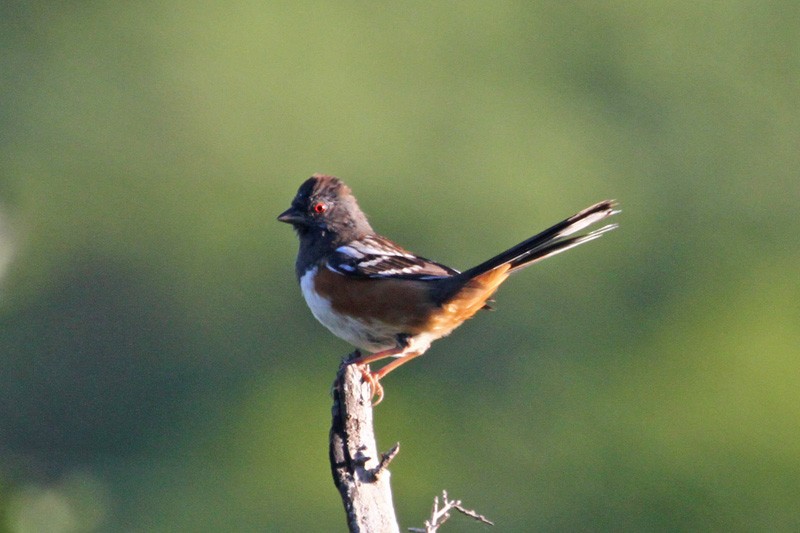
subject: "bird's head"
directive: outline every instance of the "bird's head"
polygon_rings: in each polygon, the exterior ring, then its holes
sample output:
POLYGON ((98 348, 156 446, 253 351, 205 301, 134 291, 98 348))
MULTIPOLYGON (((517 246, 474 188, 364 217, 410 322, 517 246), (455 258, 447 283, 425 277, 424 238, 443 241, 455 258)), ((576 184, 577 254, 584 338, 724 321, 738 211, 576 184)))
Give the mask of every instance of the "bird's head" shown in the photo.
POLYGON ((277 220, 291 224, 301 238, 308 237, 312 240, 326 242, 336 246, 373 232, 364 214, 359 207, 349 187, 336 177, 319 174, 315 174, 301 185, 289 209, 278 216, 277 220))

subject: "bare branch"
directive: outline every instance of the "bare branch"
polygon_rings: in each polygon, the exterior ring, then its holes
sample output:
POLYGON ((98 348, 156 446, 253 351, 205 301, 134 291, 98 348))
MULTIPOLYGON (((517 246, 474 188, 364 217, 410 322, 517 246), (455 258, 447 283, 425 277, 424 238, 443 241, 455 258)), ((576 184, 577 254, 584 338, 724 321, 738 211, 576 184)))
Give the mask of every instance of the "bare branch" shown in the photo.
MULTIPOLYGON (((360 370, 346 361, 340 366, 333 388, 332 425, 330 435, 330 460, 334 482, 340 493, 345 509, 350 532, 370 533, 374 532, 400 533, 393 506, 388 466, 398 453, 400 446, 397 442, 388 452, 378 455, 373 428, 373 416, 372 393, 368 384, 363 382, 360 370)), ((430 519, 425 522, 425 528, 408 528, 411 532, 434 533, 451 517, 451 512, 456 511, 482 523, 495 525, 485 517, 464 507, 460 500, 450 500, 446 491, 442 491, 441 508, 438 496, 434 498, 434 504, 430 519)))
POLYGON ((415 533, 436 533, 441 526, 451 517, 450 511, 455 510, 482 523, 493 526, 495 524, 483 516, 477 513, 476 511, 464 508, 460 500, 449 500, 446 490, 442 492, 442 498, 443 507, 439 509, 439 500, 438 496, 434 498, 434 504, 430 519, 425 521, 425 528, 408 528, 408 531, 415 533))
POLYGON ((345 362, 340 366, 333 388, 332 425, 330 435, 330 460, 334 482, 340 493, 346 511, 348 527, 352 533, 361 532, 400 533, 393 506, 388 466, 399 450, 399 443, 386 453, 378 456, 373 427, 372 393, 368 384, 362 382, 362 375, 356 366, 345 362))

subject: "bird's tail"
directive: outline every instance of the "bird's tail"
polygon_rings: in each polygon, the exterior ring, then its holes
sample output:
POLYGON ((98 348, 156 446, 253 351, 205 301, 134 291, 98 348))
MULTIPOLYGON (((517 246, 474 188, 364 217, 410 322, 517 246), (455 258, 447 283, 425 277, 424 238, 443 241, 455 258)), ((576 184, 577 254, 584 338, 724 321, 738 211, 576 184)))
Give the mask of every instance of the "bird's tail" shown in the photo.
POLYGON ((489 293, 484 300, 488 298, 509 274, 539 261, 600 237, 605 233, 617 227, 617 224, 609 224, 587 233, 578 233, 583 230, 619 212, 615 208, 617 204, 612 200, 607 200, 591 206, 484 262, 444 281, 437 298, 441 302, 447 302, 473 285, 476 293, 489 293))

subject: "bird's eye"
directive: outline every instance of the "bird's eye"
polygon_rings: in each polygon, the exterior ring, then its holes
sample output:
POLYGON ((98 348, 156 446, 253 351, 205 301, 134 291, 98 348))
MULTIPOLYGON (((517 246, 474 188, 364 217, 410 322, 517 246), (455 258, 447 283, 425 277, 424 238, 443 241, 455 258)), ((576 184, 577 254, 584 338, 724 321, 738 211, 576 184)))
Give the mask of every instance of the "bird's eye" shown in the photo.
POLYGON ((321 214, 327 211, 329 206, 325 203, 320 201, 321 202, 316 202, 313 206, 313 211, 317 214, 321 214))

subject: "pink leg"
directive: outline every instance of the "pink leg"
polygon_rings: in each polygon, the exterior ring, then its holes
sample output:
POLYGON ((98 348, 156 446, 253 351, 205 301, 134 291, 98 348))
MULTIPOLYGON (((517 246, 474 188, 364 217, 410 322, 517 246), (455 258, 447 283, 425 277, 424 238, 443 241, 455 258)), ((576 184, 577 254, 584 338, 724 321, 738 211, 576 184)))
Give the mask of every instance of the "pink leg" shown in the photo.
POLYGON ((379 360, 397 355, 404 351, 405 347, 398 346, 393 348, 358 357, 350 361, 351 363, 362 366, 379 360))
POLYGON ((420 352, 410 352, 402 356, 387 364, 377 371, 373 375, 376 380, 379 380, 386 376, 389 373, 403 364, 423 354, 420 352))
POLYGON ((358 365, 364 380, 369 383, 374 396, 379 397, 372 405, 376 406, 382 401, 384 394, 380 380, 390 372, 403 364, 420 355, 423 352, 412 352, 405 354, 391 362, 375 372, 371 372, 367 365, 372 362, 403 353, 404 348, 398 347, 359 357, 350 362, 358 365))

